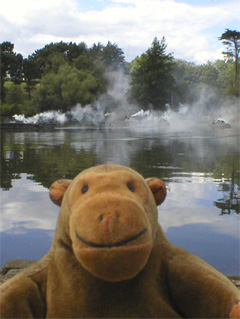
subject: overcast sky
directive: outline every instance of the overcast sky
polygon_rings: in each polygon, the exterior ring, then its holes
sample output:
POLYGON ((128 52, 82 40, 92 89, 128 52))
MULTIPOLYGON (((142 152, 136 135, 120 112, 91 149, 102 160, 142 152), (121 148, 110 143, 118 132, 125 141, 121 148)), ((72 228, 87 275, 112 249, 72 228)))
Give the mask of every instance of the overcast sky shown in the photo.
POLYGON ((14 45, 14 51, 26 57, 51 42, 84 42, 90 47, 95 43, 100 42, 105 45, 109 41, 116 44, 123 49, 126 60, 129 62, 146 51, 150 46, 155 36, 160 40, 164 35, 168 44, 167 53, 172 52, 175 58, 201 63, 222 58, 223 44, 218 39, 226 28, 240 31, 240 5, 239 0, 0 0, 0 42, 11 41, 14 45))

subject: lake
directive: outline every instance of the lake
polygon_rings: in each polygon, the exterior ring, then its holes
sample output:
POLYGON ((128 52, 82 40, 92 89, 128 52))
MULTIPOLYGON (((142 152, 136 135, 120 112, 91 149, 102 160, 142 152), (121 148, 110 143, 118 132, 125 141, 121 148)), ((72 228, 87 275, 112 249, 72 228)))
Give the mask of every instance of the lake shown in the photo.
POLYGON ((130 125, 119 125, 114 127, 99 128, 85 127, 60 128, 50 132, 2 132, 1 139, 1 266, 10 259, 39 259, 49 250, 52 240, 59 210, 49 199, 48 189, 53 181, 62 178, 73 178, 83 169, 99 164, 108 163, 115 163, 129 166, 141 173, 145 177, 157 176, 166 182, 168 192, 166 200, 159 208, 159 220, 170 242, 184 248, 202 258, 226 275, 240 276, 239 251, 239 195, 240 189, 239 170, 239 132, 232 128, 218 129, 207 127, 201 130, 175 131, 168 129, 158 129, 154 126, 146 127, 130 125))

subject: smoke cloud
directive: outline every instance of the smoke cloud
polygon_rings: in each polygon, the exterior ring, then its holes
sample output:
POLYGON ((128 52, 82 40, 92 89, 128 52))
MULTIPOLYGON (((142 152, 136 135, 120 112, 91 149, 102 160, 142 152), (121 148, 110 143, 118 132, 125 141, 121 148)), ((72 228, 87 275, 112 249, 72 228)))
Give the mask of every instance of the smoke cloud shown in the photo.
POLYGON ((107 127, 121 124, 130 128, 141 128, 168 129, 171 131, 179 131, 194 130, 209 127, 219 119, 236 127, 239 125, 239 100, 233 98, 220 101, 216 93, 211 89, 203 89, 200 93, 198 98, 192 105, 180 104, 177 111, 173 110, 169 104, 165 104, 165 112, 155 111, 150 109, 144 111, 135 105, 131 105, 127 100, 127 93, 129 89, 129 78, 121 71, 109 72, 105 74, 106 80, 109 83, 107 93, 100 96, 98 100, 90 105, 83 107, 79 104, 72 108, 69 112, 65 113, 58 111, 50 111, 37 114, 35 116, 26 118, 24 115, 14 115, 15 120, 23 122, 36 124, 51 123, 59 125, 67 125, 101 127, 107 127))

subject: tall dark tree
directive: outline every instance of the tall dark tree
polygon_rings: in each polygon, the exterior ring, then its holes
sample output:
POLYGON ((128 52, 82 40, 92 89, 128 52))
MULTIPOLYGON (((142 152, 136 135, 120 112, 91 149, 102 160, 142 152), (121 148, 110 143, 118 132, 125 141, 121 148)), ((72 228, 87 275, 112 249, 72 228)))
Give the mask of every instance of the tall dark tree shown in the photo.
POLYGON ((104 67, 109 69, 110 70, 116 70, 120 68, 125 68, 125 59, 123 50, 121 48, 120 49, 116 43, 112 44, 109 40, 106 46, 105 46, 99 42, 97 44, 93 44, 93 46, 89 49, 89 53, 92 60, 93 59, 96 63, 104 65, 104 67))
POLYGON ((90 54, 90 55, 92 59, 100 59, 100 58, 102 55, 103 47, 104 47, 99 41, 96 45, 95 42, 89 50, 90 54))
POLYGON ((111 69, 111 70, 115 70, 119 68, 124 67, 125 61, 124 53, 122 49, 118 47, 116 43, 112 44, 109 40, 107 44, 104 48, 103 46, 102 54, 102 58, 107 67, 111 69))
POLYGON ((235 86, 236 88, 239 80, 239 64, 240 44, 240 32, 233 30, 226 29, 226 31, 221 35, 222 36, 218 39, 224 42, 222 43, 227 47, 227 51, 224 51, 223 53, 226 57, 228 59, 233 59, 235 64, 235 76, 234 80, 235 86))
POLYGON ((23 68, 24 78, 26 85, 26 91, 28 95, 28 99, 30 100, 32 96, 32 91, 34 88, 39 76, 39 72, 37 63, 36 62, 32 57, 29 57, 23 60, 23 68))
POLYGON ((68 45, 68 48, 65 54, 69 62, 73 62, 72 61, 80 56, 82 56, 86 55, 88 50, 87 45, 83 42, 79 43, 78 45, 75 43, 70 42, 68 45))
POLYGON ((5 93, 4 83, 8 76, 12 81, 13 81, 18 84, 21 83, 22 79, 22 64, 23 58, 21 54, 17 54, 13 52, 14 46, 15 45, 10 42, 6 41, 1 43, 0 46, 1 68, 1 101, 4 102, 6 91, 5 93))
POLYGON ((23 79, 23 57, 21 54, 17 54, 15 52, 9 69, 9 73, 11 80, 12 81, 16 84, 18 84, 22 83, 23 79))
POLYGON ((166 54, 167 45, 165 41, 165 37, 160 41, 155 37, 150 48, 145 53, 138 57, 133 61, 131 73, 131 88, 129 92, 129 101, 138 103, 142 108, 148 108, 150 104, 155 109, 163 110, 166 103, 171 103, 171 96, 174 85, 174 79, 172 74, 173 58, 171 54, 166 54))

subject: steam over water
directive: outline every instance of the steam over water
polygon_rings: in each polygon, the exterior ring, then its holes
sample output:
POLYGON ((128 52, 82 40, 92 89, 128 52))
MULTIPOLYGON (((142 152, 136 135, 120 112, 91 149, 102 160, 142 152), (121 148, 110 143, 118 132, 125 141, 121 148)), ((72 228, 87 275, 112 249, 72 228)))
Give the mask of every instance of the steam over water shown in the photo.
POLYGON ((182 104, 173 107, 166 103, 163 111, 153 111, 151 105, 147 106, 142 110, 139 106, 129 104, 126 97, 129 87, 128 79, 123 72, 110 72, 105 75, 109 84, 107 93, 103 95, 94 103, 83 107, 79 104, 73 107, 69 112, 65 113, 58 111, 50 111, 37 114, 35 116, 26 118, 24 115, 13 115, 16 121, 35 124, 52 123, 59 125, 70 126, 68 125, 83 126, 103 127, 116 126, 126 124, 133 127, 151 127, 155 129, 167 128, 173 131, 178 131, 195 130, 196 127, 205 129, 206 125, 208 126, 220 119, 234 126, 239 126, 239 100, 226 100, 219 102, 216 92, 209 89, 203 89, 200 93, 198 98, 192 105, 182 104))
POLYGON ((142 127, 144 128, 151 127, 156 129, 167 128, 172 131, 180 131, 191 130, 196 128, 204 128, 214 123, 219 119, 223 120, 226 124, 229 123, 236 126, 239 124, 239 119, 236 118, 237 112, 237 106, 227 107, 222 107, 213 111, 208 111, 204 110, 197 104, 192 106, 186 105, 180 105, 177 111, 171 109, 170 105, 166 105, 164 112, 153 111, 149 109, 145 111, 141 109, 134 112, 131 110, 116 110, 110 113, 106 111, 104 106, 98 102, 94 105, 88 105, 83 107, 79 104, 66 113, 63 113, 59 111, 50 111, 37 114, 32 117, 26 117, 23 115, 14 115, 14 119, 24 123, 39 124, 50 123, 62 126, 90 126, 98 128, 101 127, 112 127, 125 124, 132 127, 142 127))

